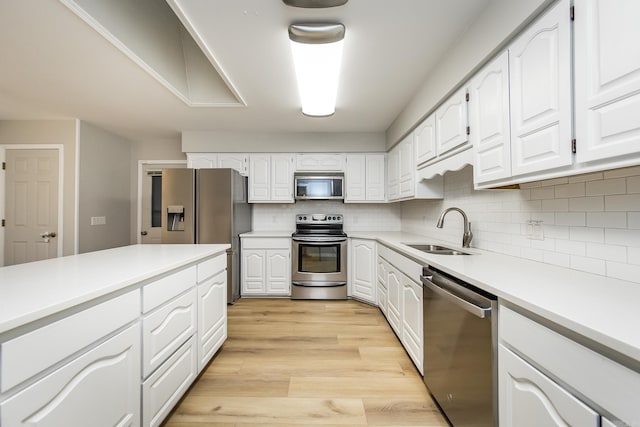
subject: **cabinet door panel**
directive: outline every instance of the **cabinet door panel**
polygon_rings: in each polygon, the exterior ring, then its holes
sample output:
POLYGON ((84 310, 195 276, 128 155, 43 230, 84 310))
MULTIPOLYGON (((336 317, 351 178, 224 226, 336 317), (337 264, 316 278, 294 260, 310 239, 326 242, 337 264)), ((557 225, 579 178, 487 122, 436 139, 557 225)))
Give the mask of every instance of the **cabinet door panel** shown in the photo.
POLYGON ((136 324, 25 389, 0 405, 0 425, 13 427, 24 426, 55 427, 64 426, 140 426, 140 325, 136 324))
POLYGON ((269 155, 251 155, 250 160, 249 187, 249 202, 260 201, 268 201, 271 196, 270 191, 271 169, 271 159, 269 155))
POLYGON ((416 165, 420 165, 435 158, 437 153, 436 150, 436 135, 435 114, 432 114, 424 120, 414 131, 414 139, 416 147, 416 165))
POLYGON ((640 153, 640 68, 640 29, 637 24, 637 18, 640 14, 640 2, 633 0, 606 1, 600 0, 586 0, 576 5, 575 38, 576 135, 578 146, 576 155, 579 162, 587 162, 640 153))
POLYGON ((366 201, 385 201, 385 154, 373 154, 371 155, 366 155, 366 201))
POLYGON ((366 181, 367 177, 366 172, 366 155, 348 155, 347 157, 345 178, 346 182, 346 193, 345 201, 366 201, 366 181))
POLYGON ((402 299, 402 286, 400 277, 400 273, 390 266, 387 276, 388 308, 387 306, 388 321, 398 336, 398 337, 402 337, 402 328, 401 317, 402 305, 401 307, 402 299))
POLYGON ((423 308, 423 304, 422 287, 403 275, 402 280, 403 291, 402 298, 402 323, 403 327, 402 332, 402 343, 421 374, 423 374, 423 316, 422 312, 423 308))
POLYGON ((271 200, 286 201, 293 201, 293 157, 289 155, 272 155, 271 160, 271 200))
POLYGON ((387 192, 389 200, 397 200, 400 196, 400 188, 399 184, 400 180, 400 164, 399 147, 397 146, 388 152, 387 171, 387 192))
POLYGON ((289 248, 285 250, 268 250, 266 254, 266 273, 266 291, 271 294, 288 295, 290 294, 290 275, 291 271, 290 254, 289 248))
POLYGON ((204 283, 198 286, 198 371, 201 371, 206 364, 220 347, 227 337, 226 312, 226 295, 227 274, 224 270, 223 272, 204 283))
POLYGON ((248 156, 245 154, 232 153, 230 154, 218 154, 218 168, 229 168, 237 170, 242 175, 246 176, 248 168, 247 166, 248 162, 248 156))
POLYGON ((352 292, 353 296, 364 300, 371 303, 376 303, 376 274, 375 263, 376 257, 375 242, 364 240, 352 239, 351 254, 351 272, 352 292))
POLYGON ((505 51, 476 75, 470 84, 470 114, 471 138, 474 154, 474 183, 480 183, 510 177, 511 173, 511 146, 509 116, 509 93, 508 52, 505 51))
POLYGON ((242 295, 257 294, 261 294, 265 292, 266 263, 265 258, 265 250, 257 250, 243 249, 242 254, 242 295))
POLYGON ((539 371, 521 359, 502 345, 499 345, 499 395, 500 424, 507 426, 527 427, 542 426, 571 426, 598 427, 600 418, 598 414, 539 371))
POLYGON ((468 136, 466 131, 467 125, 467 112, 466 89, 462 88, 455 93, 436 110, 436 127, 437 155, 441 156, 449 151, 464 145, 468 140, 468 136))
POLYGON ((187 153, 187 167, 196 169, 203 168, 218 168, 218 156, 214 153, 187 153))
POLYGON ((562 0, 547 12, 518 38, 509 48, 510 93, 512 157, 512 172, 514 176, 534 172, 570 165, 573 161, 571 149, 571 90, 569 1, 562 0))

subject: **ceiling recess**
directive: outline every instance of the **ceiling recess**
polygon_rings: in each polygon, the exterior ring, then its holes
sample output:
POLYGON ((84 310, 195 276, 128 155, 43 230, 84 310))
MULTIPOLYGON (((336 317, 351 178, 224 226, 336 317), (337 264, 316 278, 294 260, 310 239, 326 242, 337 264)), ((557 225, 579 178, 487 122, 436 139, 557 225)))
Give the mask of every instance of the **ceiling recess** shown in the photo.
POLYGON ((346 4, 348 0, 282 0, 286 5, 294 7, 307 8, 327 8, 339 6, 346 4))

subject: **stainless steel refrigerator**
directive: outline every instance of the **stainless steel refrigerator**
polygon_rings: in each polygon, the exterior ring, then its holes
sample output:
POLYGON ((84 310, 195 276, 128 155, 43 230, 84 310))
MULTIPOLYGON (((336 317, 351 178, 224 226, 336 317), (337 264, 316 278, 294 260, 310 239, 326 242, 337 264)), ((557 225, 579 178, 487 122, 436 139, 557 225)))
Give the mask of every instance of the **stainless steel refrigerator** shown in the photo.
POLYGON ((247 178, 242 176, 235 169, 162 169, 162 243, 183 244, 191 243, 230 244, 231 248, 227 252, 227 278, 228 288, 227 299, 228 303, 233 303, 240 297, 240 243, 239 234, 250 231, 252 219, 252 208, 247 199, 247 178))

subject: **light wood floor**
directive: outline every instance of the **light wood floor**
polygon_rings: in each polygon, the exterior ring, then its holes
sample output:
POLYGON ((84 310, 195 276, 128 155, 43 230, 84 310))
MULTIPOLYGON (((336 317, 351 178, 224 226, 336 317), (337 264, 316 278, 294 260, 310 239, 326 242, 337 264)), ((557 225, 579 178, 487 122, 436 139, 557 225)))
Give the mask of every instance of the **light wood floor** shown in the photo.
POLYGON ((431 399, 418 372, 404 351, 395 335, 378 309, 355 301, 293 301, 286 299, 241 299, 228 309, 228 340, 165 423, 164 427, 248 427, 255 426, 288 427, 313 425, 322 426, 415 426, 444 427, 448 425, 431 399))

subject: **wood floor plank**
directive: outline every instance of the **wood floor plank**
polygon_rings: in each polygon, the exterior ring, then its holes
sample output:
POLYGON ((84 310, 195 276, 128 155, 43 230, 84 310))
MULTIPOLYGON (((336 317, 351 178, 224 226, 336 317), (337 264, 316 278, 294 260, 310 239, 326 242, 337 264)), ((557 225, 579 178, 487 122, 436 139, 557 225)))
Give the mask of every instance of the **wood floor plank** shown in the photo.
POLYGON ((242 299, 228 308, 228 339, 213 360, 164 423, 164 427, 296 427, 314 425, 326 427, 409 426, 447 427, 448 425, 432 401, 418 372, 378 308, 354 301, 294 301, 287 299, 242 299))

